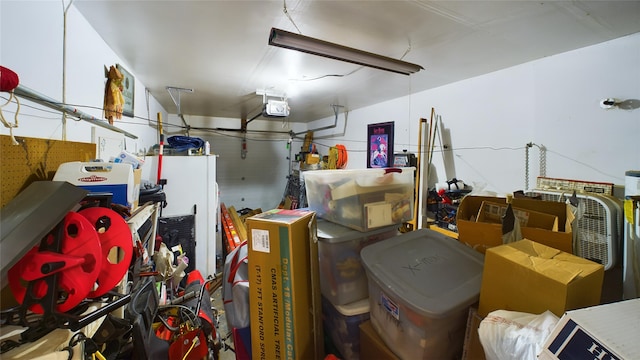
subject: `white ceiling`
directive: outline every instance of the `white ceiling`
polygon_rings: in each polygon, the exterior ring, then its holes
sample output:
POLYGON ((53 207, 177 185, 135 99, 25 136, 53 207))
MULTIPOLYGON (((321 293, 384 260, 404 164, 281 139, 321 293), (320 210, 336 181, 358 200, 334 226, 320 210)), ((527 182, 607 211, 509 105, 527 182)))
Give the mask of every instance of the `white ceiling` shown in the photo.
POLYGON ((363 1, 291 0, 230 1, 74 0, 74 4, 124 63, 170 113, 178 113, 166 86, 193 89, 193 93, 180 93, 180 111, 188 121, 188 115, 251 119, 261 113, 263 98, 255 93, 259 89, 286 94, 291 110, 289 122, 306 122, 334 115, 331 104, 342 105, 351 110, 570 50, 602 42, 640 31, 640 1, 427 1, 423 0, 363 1), (426 69, 409 76, 359 66, 267 45, 269 32, 272 27, 286 30, 422 65, 426 69))

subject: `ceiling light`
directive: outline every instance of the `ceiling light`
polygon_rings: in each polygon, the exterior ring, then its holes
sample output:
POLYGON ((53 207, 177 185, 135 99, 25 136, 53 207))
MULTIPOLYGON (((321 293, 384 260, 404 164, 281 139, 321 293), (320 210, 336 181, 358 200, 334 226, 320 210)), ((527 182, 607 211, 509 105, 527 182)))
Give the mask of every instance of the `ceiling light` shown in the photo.
POLYGON ((424 69, 422 66, 364 51, 329 42, 286 31, 280 29, 272 28, 269 37, 269 45, 276 46, 299 51, 334 59, 402 74, 409 75, 424 69))

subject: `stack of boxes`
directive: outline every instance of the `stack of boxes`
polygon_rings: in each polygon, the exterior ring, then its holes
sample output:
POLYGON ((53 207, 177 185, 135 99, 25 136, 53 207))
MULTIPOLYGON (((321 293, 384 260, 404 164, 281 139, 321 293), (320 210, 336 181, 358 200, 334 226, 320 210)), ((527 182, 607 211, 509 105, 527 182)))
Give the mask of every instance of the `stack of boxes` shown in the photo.
POLYGON ((333 343, 344 360, 360 358, 360 352, 359 325, 369 319, 369 306, 367 277, 361 262, 360 251, 366 246, 398 235, 397 224, 366 232, 362 232, 320 219, 318 223, 318 246, 323 315, 325 333, 329 335, 333 343))
POLYGON ((323 219, 318 221, 318 245, 321 291, 323 298, 323 316, 325 331, 331 338, 342 359, 413 359, 426 358, 451 359, 461 356, 469 307, 478 301, 482 275, 483 255, 459 242, 430 230, 420 230, 399 235, 400 224, 411 219, 414 189, 414 168, 328 171, 309 171, 304 173, 309 207, 323 219))
POLYGON ((398 235, 399 224, 411 218, 413 198, 413 169, 404 169, 400 172, 385 173, 385 169, 322 171, 309 171, 304 174, 310 209, 318 214, 318 253, 324 327, 343 359, 373 358, 380 359, 436 359, 483 358, 482 349, 467 349, 463 344, 477 339, 477 325, 491 310, 502 309, 538 313, 550 309, 559 316, 566 310, 599 303, 602 280, 602 265, 571 255, 571 214, 565 205, 525 199, 513 200, 525 224, 521 227, 524 237, 533 239, 503 245, 499 217, 505 204, 502 199, 468 196, 462 202, 458 213, 459 241, 426 228, 398 235), (468 334, 476 332, 475 339, 470 339, 468 334))
POLYGON ((368 245, 396 238, 400 224, 411 219, 412 213, 414 168, 403 168, 401 169, 376 169, 321 171, 306 171, 304 175, 309 207, 318 214, 318 244, 320 283, 322 298, 323 321, 326 334, 343 360, 361 359, 360 326, 368 321, 370 316, 370 306, 367 275, 361 262, 360 251, 368 245))
POLYGON ((465 196, 458 209, 457 220, 460 241, 485 255, 481 290, 477 309, 470 309, 465 346, 462 359, 484 359, 484 351, 479 339, 478 326, 491 311, 502 310, 539 314, 547 310, 560 317, 568 310, 592 306, 600 303, 605 269, 602 264, 573 255, 573 237, 572 228, 573 214, 566 203, 514 198, 512 204, 521 225, 521 232, 524 239, 503 245, 500 217, 506 206, 506 198, 476 196, 465 196))
MULTIPOLYGON (((604 266, 594 262, 527 239, 491 247, 486 250, 481 289, 477 311, 471 311, 469 315, 465 347, 462 359, 486 359, 477 328, 485 317, 495 310, 505 310, 539 315, 548 310, 560 318, 568 310, 590 307, 600 303, 604 272, 604 266)), ((500 339, 490 339, 495 342, 500 339)), ((523 339, 523 346, 527 346, 523 339)))

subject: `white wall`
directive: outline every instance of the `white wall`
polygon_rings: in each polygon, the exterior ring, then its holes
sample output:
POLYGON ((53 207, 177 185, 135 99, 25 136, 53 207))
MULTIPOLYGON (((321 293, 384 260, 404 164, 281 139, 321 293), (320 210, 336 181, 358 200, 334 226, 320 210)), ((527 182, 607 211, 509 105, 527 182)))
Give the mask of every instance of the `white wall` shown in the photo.
MULTIPOLYGON (((284 132, 278 135, 248 132, 247 137, 247 155, 244 160, 240 156, 242 141, 239 133, 191 131, 189 135, 200 137, 211 142, 213 153, 218 154, 218 181, 221 191, 220 200, 239 209, 246 207, 268 209, 276 207, 282 199, 289 169, 288 131, 301 132, 306 130, 306 125, 256 120, 248 125, 251 130, 284 132)), ((48 97, 62 102, 64 11, 61 1, 4 1, 0 3, 0 64, 16 72, 20 78, 20 84, 48 97)), ((109 48, 72 4, 67 13, 66 38, 67 49, 66 64, 66 102, 91 116, 101 118, 105 81, 103 67, 119 63, 134 74, 130 67, 109 48)), ((182 122, 175 114, 168 114, 150 94, 148 103, 144 84, 136 80, 135 91, 134 118, 125 117, 115 122, 115 126, 137 136, 137 140, 126 138, 126 150, 133 152, 141 152, 158 143, 159 137, 156 122, 158 111, 162 114, 165 136, 183 135, 182 122)), ((18 136, 85 142, 92 142, 92 124, 68 118, 65 134, 61 113, 21 98, 21 109, 18 116, 19 126, 13 133, 18 136)), ((213 127, 240 128, 239 120, 191 117, 185 116, 190 125, 196 127, 213 127)), ((16 109, 13 103, 2 109, 6 117, 11 123, 16 109)), ((295 141, 291 146, 294 155, 299 150, 301 142, 295 141)), ((97 129, 108 137, 119 137, 102 128, 97 129)), ((8 135, 10 130, 1 126, 0 134, 8 135)), ((8 98, 4 92, 1 97, 8 98)))
MULTIPOLYGON (((126 69, 131 69, 103 41, 74 6, 68 8, 66 26, 66 65, 63 64, 64 34, 64 9, 61 1, 4 1, 0 2, 0 63, 18 74, 21 85, 57 101, 63 101, 63 68, 66 76, 65 102, 87 114, 101 119, 105 84, 104 67, 119 63, 126 69)), ((91 142, 91 123, 67 118, 66 134, 63 129, 62 113, 39 105, 21 98, 21 109, 18 116, 19 125, 13 135, 20 136, 83 142, 91 142)), ((167 113, 151 95, 147 104, 144 84, 136 80, 134 112, 135 118, 125 117, 115 122, 115 126, 137 136, 137 140, 126 138, 126 149, 133 152, 148 148, 158 141, 157 129, 147 119, 155 121, 157 112, 167 113)), ((6 118, 13 122, 16 107, 12 104, 3 109, 6 118)), ((8 134, 9 130, 2 126, 0 134, 8 134)), ((2 103, 6 102, 7 94, 2 92, 2 103)))
MULTIPOLYGON (((429 119, 432 107, 442 118, 442 122, 451 139, 445 143, 452 148, 453 162, 445 171, 441 147, 438 142, 433 156, 435 169, 430 176, 430 185, 456 177, 470 184, 484 185, 484 189, 501 195, 525 188, 525 145, 531 142, 535 144, 530 150, 530 188, 535 187, 536 178, 539 174, 539 145, 546 148, 546 176, 551 177, 606 182, 623 185, 625 170, 640 169, 640 109, 630 110, 617 109, 603 110, 599 105, 601 99, 611 97, 624 100, 640 98, 640 33, 593 46, 553 56, 409 96, 349 112, 345 135, 321 141, 328 146, 337 143, 344 143, 349 151, 348 168, 366 168, 366 124, 395 121, 395 150, 417 151, 419 118, 429 119)), ((330 122, 330 118, 311 123, 311 127, 330 122)), ((316 135, 335 133, 328 131, 316 135)))
MULTIPOLYGON (((502 194, 525 188, 525 145, 530 142, 547 148, 546 176, 623 184, 625 170, 640 169, 640 145, 637 140, 640 130, 640 110, 603 110, 598 106, 601 98, 640 99, 640 33, 623 38, 558 55, 361 109, 339 113, 335 129, 316 132, 314 136, 320 152, 326 155, 328 147, 340 143, 345 144, 349 152, 348 168, 366 168, 366 124, 395 121, 395 150, 417 151, 419 118, 429 119, 432 107, 441 115, 445 129, 450 135, 453 163, 444 168, 440 145, 435 150, 431 184, 455 177, 471 184, 486 184, 486 189, 502 194)), ((17 72, 23 85, 55 99, 62 99, 63 8, 60 1, 4 1, 0 2, 0 64, 17 72)), ((283 195, 289 168, 286 134, 270 136, 258 133, 247 133, 247 159, 240 158, 241 140, 239 134, 193 131, 189 134, 211 141, 213 152, 219 154, 218 169, 221 200, 238 208, 273 208, 283 195)), ((82 16, 71 5, 67 20, 66 102, 89 114, 100 117, 104 90, 103 66, 119 63, 128 68, 127 64, 109 49, 82 16)), ((124 118, 115 125, 138 136, 138 140, 127 139, 127 149, 133 151, 145 149, 157 143, 156 114, 161 112, 165 121, 175 124, 182 123, 175 115, 168 116, 152 95, 147 107, 144 83, 136 82, 135 118, 124 118)), ((23 105, 15 135, 56 139, 63 139, 61 115, 54 111, 35 110, 23 105)), ((66 139, 76 141, 91 142, 91 124, 68 120, 66 139)), ((306 125, 257 121, 250 123, 250 129, 304 132, 306 125)), ((200 118, 186 118, 192 126, 238 128, 239 120, 200 118)), ((530 149, 530 184, 534 184, 538 171, 538 146, 530 149)), ((309 124, 310 129, 333 125, 332 116, 309 124)), ((293 155, 300 150, 301 141, 297 140, 291 146, 293 155)), ((12 119, 10 104, 5 110, 5 116, 12 119)), ((8 130, 2 127, 0 134, 8 134, 8 130)))
MULTIPOLYGON (((189 134, 210 142, 212 153, 218 154, 217 180, 220 190, 220 201, 225 203, 227 207, 233 206, 238 210, 244 208, 269 210, 277 207, 282 199, 285 189, 289 172, 289 159, 290 153, 287 145, 290 137, 289 132, 302 132, 306 130, 305 124, 294 124, 278 121, 253 120, 247 127, 249 131, 245 134, 239 132, 209 131, 193 131, 189 134), (246 156, 242 159, 243 138, 246 139, 246 156)), ((192 127, 240 129, 240 120, 189 116, 184 118, 192 127)), ((299 152, 301 145, 300 141, 293 141, 290 146, 292 156, 299 152)))

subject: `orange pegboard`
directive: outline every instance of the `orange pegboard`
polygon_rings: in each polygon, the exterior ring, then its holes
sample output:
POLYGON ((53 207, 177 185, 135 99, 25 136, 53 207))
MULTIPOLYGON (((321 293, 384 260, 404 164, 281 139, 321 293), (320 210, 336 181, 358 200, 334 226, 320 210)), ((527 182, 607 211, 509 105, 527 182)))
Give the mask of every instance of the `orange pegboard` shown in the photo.
POLYGON ((20 145, 13 145, 10 136, 0 134, 0 185, 1 189, 0 198, 1 207, 3 207, 21 191, 34 181, 51 180, 61 163, 76 161, 90 161, 96 157, 96 145, 92 143, 87 143, 24 137, 15 137, 20 145))

